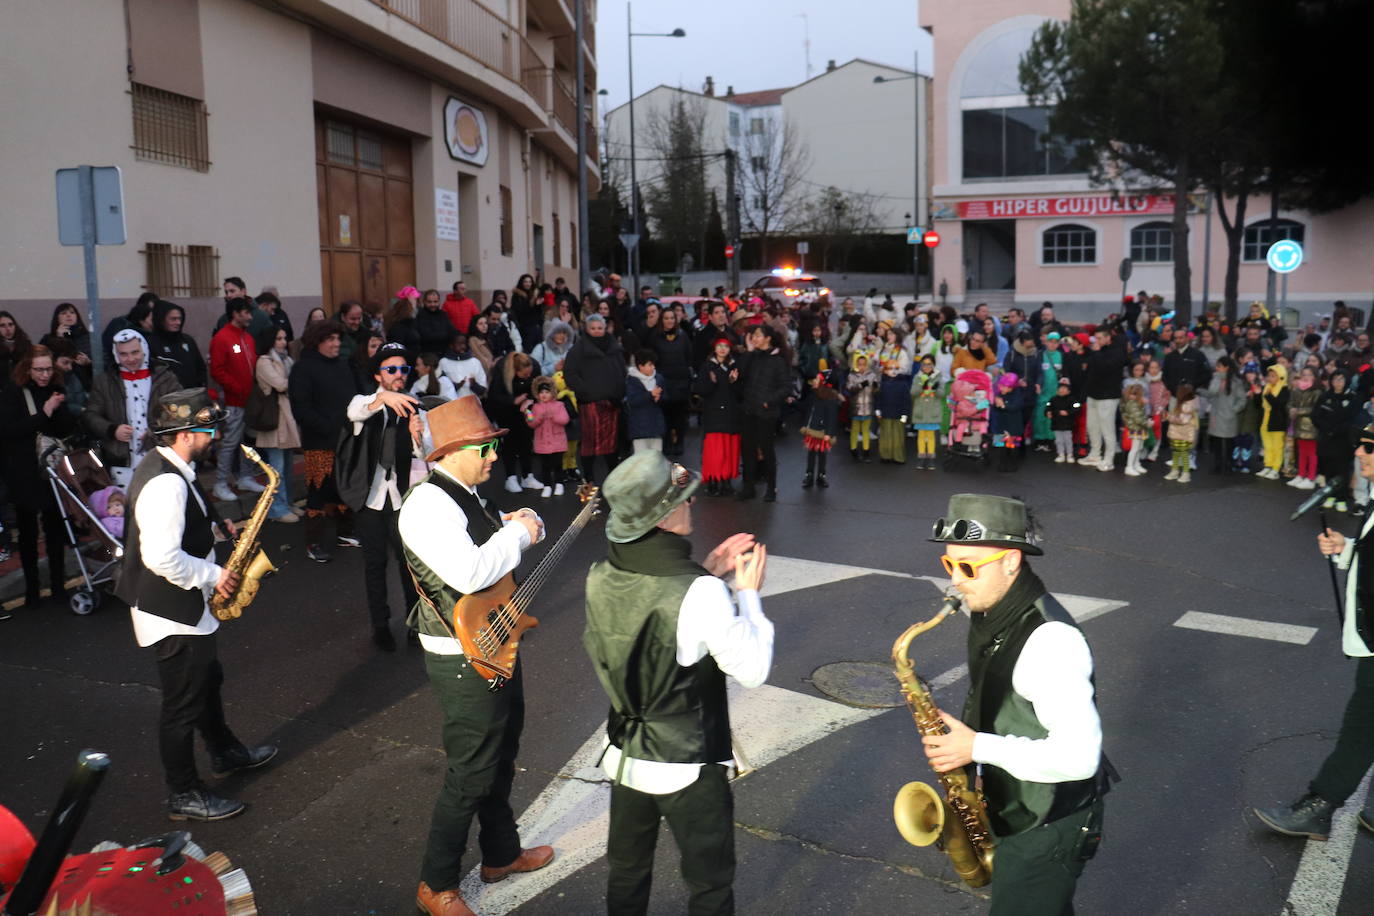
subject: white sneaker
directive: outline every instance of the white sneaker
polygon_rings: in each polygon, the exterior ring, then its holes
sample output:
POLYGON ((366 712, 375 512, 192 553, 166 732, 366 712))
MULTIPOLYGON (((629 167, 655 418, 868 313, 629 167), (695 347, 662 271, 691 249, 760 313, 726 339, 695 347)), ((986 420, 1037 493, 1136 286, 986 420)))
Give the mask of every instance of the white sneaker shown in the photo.
POLYGON ((1169 472, 1165 475, 1164 479, 1170 481, 1179 479, 1180 473, 1178 469, 1171 468, 1169 472))
POLYGON ((1128 476, 1140 476, 1145 473, 1143 469, 1133 467, 1127 467, 1124 472, 1128 476))
POLYGON ((1182 484, 1190 483, 1191 478, 1191 474, 1189 470, 1184 470, 1178 478, 1178 482, 1182 484))
POLYGON ((1078 465, 1099 465, 1102 458, 1089 455, 1077 460, 1078 465))
POLYGON ((504 486, 507 491, 513 493, 518 493, 522 491, 522 489, 519 477, 515 475, 509 475, 507 478, 504 486))
POLYGON ((551 497, 552 493, 552 488, 548 486, 543 486, 540 495, 543 498, 547 498, 551 497))
POLYGON ((1099 471, 1108 472, 1113 471, 1115 467, 1114 462, 1104 459, 1101 463, 1097 465, 1099 471))
POLYGON ((541 489, 545 486, 532 474, 527 474, 521 483, 521 487, 528 489, 541 489))
POLYGON ((1303 489, 1304 485, 1303 478, 1296 476, 1287 481, 1287 485, 1294 488, 1303 489))
POLYGON ((557 483, 553 489, 553 496, 560 496, 564 495, 565 491, 563 483, 557 483))
POLYGON ((237 489, 257 493, 265 491, 265 486, 259 483, 253 478, 249 476, 242 476, 236 481, 237 489))
POLYGON ((1317 488, 1316 480, 1305 478, 1299 478, 1300 482, 1299 488, 1305 490, 1312 490, 1317 488))
POLYGON ((280 523, 285 523, 290 524, 300 522, 300 516, 292 512, 288 512, 281 516, 270 519, 280 523))
POLYGON ((1056 456, 1054 460, 1056 463, 1066 463, 1069 459, 1065 456, 1061 454, 1056 456))
POLYGON ((212 491, 212 495, 216 501, 227 502, 235 502, 238 498, 237 494, 223 481, 216 483, 212 491))

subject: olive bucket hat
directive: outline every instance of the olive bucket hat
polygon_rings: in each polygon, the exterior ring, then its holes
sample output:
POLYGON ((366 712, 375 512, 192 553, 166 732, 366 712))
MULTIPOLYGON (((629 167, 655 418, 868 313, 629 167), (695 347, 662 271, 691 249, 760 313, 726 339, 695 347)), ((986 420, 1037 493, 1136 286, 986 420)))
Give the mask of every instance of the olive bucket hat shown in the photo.
POLYGON ((1043 556, 1043 550, 1033 542, 1037 539, 1030 530, 1026 506, 1021 500, 981 494, 955 494, 950 497, 947 515, 936 520, 930 540, 937 543, 1010 548, 1018 549, 1029 556, 1043 556))
POLYGON ((618 465, 607 477, 601 491, 611 509, 606 528, 607 539, 615 543, 627 543, 638 539, 651 531, 674 509, 691 498, 700 484, 701 476, 679 464, 671 463, 659 451, 647 450, 635 454, 618 465))

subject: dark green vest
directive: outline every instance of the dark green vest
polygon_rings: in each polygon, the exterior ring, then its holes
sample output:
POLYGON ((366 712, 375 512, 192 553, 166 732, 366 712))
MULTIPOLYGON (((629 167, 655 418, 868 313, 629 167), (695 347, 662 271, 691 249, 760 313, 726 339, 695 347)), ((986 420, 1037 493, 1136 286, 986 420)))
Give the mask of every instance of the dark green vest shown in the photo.
MULTIPOLYGON (((419 598, 407 617, 406 625, 424 635, 455 638, 451 623, 451 616, 454 607, 463 594, 445 582, 415 555, 409 544, 402 544, 407 566, 415 580, 419 598)), ((459 506, 467 517, 467 532, 476 546, 483 546, 501 527, 500 522, 486 511, 476 496, 446 475, 434 470, 406 493, 405 500, 410 499, 422 483, 434 484, 459 506)), ((434 532, 432 536, 443 537, 442 532, 434 532)))
MULTIPOLYGON (((991 657, 982 671, 982 681, 971 693, 963 715, 964 722, 975 731, 1040 739, 1048 737, 1048 731, 1037 717, 1032 704, 1013 690, 1012 678, 1015 665, 1028 638, 1042 624, 1053 620, 1078 628, 1074 619, 1052 595, 1046 593, 1030 605, 1000 640, 988 648, 991 657), (973 708, 973 696, 982 696, 981 708, 973 708)), ((1001 838, 1017 834, 1046 822, 1055 820, 1091 805, 1107 788, 1103 766, 1100 762, 1097 774, 1087 779, 1069 782, 1045 783, 1020 780, 998 767, 984 763, 981 769, 990 822, 995 834, 1001 838)))
POLYGON ((732 757, 725 678, 709 653, 693 666, 683 667, 677 663, 677 629, 680 606, 693 581, 705 571, 659 576, 628 572, 604 560, 593 565, 587 577, 587 620, 583 641, 611 703, 607 729, 610 742, 635 759, 682 763, 716 763, 732 757))

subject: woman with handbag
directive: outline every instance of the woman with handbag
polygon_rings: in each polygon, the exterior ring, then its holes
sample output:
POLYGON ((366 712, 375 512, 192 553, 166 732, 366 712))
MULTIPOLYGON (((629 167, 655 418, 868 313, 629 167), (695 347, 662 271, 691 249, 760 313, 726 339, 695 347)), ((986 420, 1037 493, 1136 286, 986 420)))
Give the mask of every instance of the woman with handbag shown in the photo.
POLYGON ((66 544, 64 524, 51 487, 42 470, 43 453, 76 431, 77 419, 62 407, 65 397, 61 376, 50 349, 37 344, 16 364, 12 377, 13 385, 0 394, 0 466, 14 503, 18 522, 20 552, 25 579, 25 608, 39 605, 38 533, 41 520, 49 563, 52 598, 59 602, 67 600, 63 562, 66 544))
POLYGON ((261 331, 256 342, 260 355, 255 366, 255 385, 250 394, 245 411, 245 424, 256 432, 257 447, 269 465, 277 471, 280 481, 268 514, 269 519, 285 523, 296 523, 301 517, 293 511, 290 493, 290 475, 294 450, 300 447, 301 440, 288 395, 288 382, 294 361, 289 354, 286 330, 275 326, 261 331))

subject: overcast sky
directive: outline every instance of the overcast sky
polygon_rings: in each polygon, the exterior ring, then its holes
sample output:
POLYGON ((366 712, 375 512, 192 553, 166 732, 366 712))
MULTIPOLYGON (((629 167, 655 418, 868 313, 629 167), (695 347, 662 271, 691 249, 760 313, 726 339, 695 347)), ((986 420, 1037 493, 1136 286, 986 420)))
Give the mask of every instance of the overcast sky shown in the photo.
MULTIPOLYGON (((633 0, 633 31, 666 33, 682 27, 687 33, 685 38, 636 37, 634 85, 638 95, 660 84, 700 91, 707 75, 713 76, 719 94, 732 84, 737 93, 797 85, 807 78, 806 41, 809 30, 811 75, 822 73, 831 58, 840 64, 857 57, 910 70, 919 39, 922 73, 930 73, 930 36, 917 27, 917 0, 644 0, 633 0)), ((599 0, 596 28, 599 88, 608 90, 607 102, 612 109, 628 100, 626 0, 599 0)))

